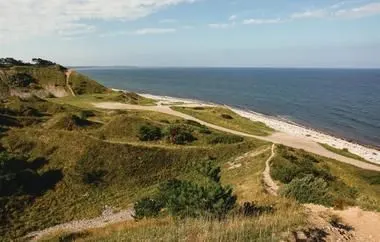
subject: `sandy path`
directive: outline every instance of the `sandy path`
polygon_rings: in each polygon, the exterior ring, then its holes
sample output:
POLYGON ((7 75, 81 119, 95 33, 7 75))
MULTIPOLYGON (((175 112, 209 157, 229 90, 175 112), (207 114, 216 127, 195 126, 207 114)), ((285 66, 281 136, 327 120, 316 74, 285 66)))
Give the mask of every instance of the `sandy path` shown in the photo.
POLYGON ((278 190, 279 188, 277 184, 275 183, 270 174, 270 163, 273 158, 275 155, 274 148, 275 150, 275 144, 273 144, 271 150, 271 155, 266 161, 266 167, 263 173, 263 179, 265 186, 266 191, 275 196, 277 196, 278 190))
POLYGON ((270 142, 277 144, 282 144, 291 147, 304 150, 312 153, 337 160, 360 168, 377 171, 380 171, 380 167, 372 164, 357 160, 340 155, 327 150, 317 143, 309 139, 297 136, 295 136, 281 132, 277 132, 271 135, 266 137, 253 135, 226 128, 209 123, 198 119, 186 114, 173 110, 168 106, 143 106, 119 103, 115 102, 103 102, 99 103, 92 103, 97 108, 114 110, 116 109, 139 110, 152 111, 159 112, 179 117, 185 119, 196 121, 201 124, 217 130, 237 135, 254 138, 270 142))
MULTIPOLYGON (((344 210, 336 210, 319 205, 311 204, 305 204, 305 208, 306 207, 311 217, 311 222, 315 225, 321 228, 327 228, 328 237, 327 235, 327 241, 355 241, 376 242, 380 242, 380 235, 379 231, 380 227, 380 213, 368 211, 363 210, 358 207, 351 207, 344 210), (354 229, 349 233, 353 236, 348 239, 343 239, 340 233, 336 233, 336 228, 331 228, 331 224, 329 224, 326 218, 326 214, 333 214, 338 216, 341 220, 342 224, 347 225, 354 229)), ((341 234, 342 232, 342 230, 339 230, 341 234)))
POLYGON ((123 210, 117 213, 112 213, 112 211, 105 211, 101 216, 91 219, 79 220, 57 225, 52 227, 47 228, 43 230, 30 233, 23 238, 32 241, 37 241, 46 235, 63 232, 79 232, 85 230, 104 227, 113 224, 130 220, 134 219, 132 218, 133 213, 132 210, 123 210))
POLYGON ((66 85, 72 95, 72 96, 76 96, 75 93, 71 87, 69 83, 69 80, 71 75, 73 71, 73 70, 70 69, 65 72, 66 80, 66 85))

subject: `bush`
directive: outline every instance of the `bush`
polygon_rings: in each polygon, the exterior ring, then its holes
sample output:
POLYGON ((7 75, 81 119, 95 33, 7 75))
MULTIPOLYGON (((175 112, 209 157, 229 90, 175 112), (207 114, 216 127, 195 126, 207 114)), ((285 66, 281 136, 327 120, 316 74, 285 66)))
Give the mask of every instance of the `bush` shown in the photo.
POLYGON ((240 136, 232 135, 218 135, 209 139, 208 142, 210 144, 231 144, 238 143, 244 141, 244 138, 240 136))
POLYGON ((141 219, 145 217, 157 217, 163 206, 164 205, 162 201, 152 199, 148 198, 143 198, 134 204, 135 215, 134 216, 135 219, 141 219))
POLYGON ((326 205, 331 205, 331 198, 328 192, 328 185, 323 179, 315 177, 311 175, 309 175, 303 178, 297 178, 293 179, 290 183, 286 185, 281 189, 280 194, 286 197, 293 197, 298 201, 302 203, 312 203, 326 205))
POLYGON ((240 207, 238 213, 243 216, 246 217, 250 217, 259 216, 264 213, 272 213, 274 210, 275 209, 271 206, 259 206, 257 205, 253 202, 244 202, 243 206, 240 207))
POLYGON ((150 125, 145 125, 141 127, 139 131, 139 135, 138 136, 141 141, 152 141, 161 139, 162 135, 161 129, 158 127, 157 127, 150 125))
POLYGON ((167 132, 169 142, 170 142, 174 144, 180 144, 180 145, 193 142, 193 141, 197 139, 192 135, 192 130, 186 126, 182 125, 170 125, 167 132))
POLYGON ((157 216, 160 210, 164 207, 166 208, 170 215, 181 218, 192 217, 201 217, 222 219, 235 207, 236 199, 231 188, 222 186, 220 182, 220 167, 212 167, 211 163, 207 162, 198 170, 204 181, 202 184, 189 181, 185 181, 174 179, 168 181, 160 185, 156 200, 147 198, 142 200, 135 204, 136 216, 137 218, 150 216, 157 216))
POLYGON ((232 120, 233 118, 231 115, 227 114, 221 114, 221 117, 225 119, 232 120))

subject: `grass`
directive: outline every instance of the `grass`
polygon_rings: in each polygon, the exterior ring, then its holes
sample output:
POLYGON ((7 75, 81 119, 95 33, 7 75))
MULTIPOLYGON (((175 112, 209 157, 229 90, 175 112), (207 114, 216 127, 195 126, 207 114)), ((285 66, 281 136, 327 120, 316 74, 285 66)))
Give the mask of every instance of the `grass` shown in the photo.
POLYGON ((354 154, 350 152, 346 149, 339 149, 334 147, 327 144, 322 143, 318 143, 326 149, 340 155, 350 158, 366 162, 373 164, 373 163, 368 161, 362 157, 358 155, 354 154))
POLYGON ((264 123, 260 122, 255 122, 248 119, 240 116, 235 113, 227 108, 217 107, 197 107, 193 108, 187 107, 171 107, 175 110, 192 116, 204 121, 227 128, 246 133, 254 135, 265 136, 270 135, 274 130, 268 127, 264 123))
POLYGON ((155 101, 151 99, 145 98, 136 94, 130 93, 125 94, 118 92, 112 92, 114 91, 106 93, 100 94, 92 94, 76 96, 75 97, 71 96, 60 98, 53 98, 49 99, 49 101, 60 104, 66 104, 81 108, 90 109, 95 109, 92 103, 103 102, 121 102, 130 104, 145 105, 154 105, 155 101))
POLYGON ((302 178, 310 174, 325 180, 329 185, 328 189, 332 199, 330 205, 338 208, 342 208, 346 206, 359 206, 365 209, 380 211, 380 172, 366 170, 330 159, 308 153, 304 151, 280 146, 278 146, 278 153, 273 160, 272 164, 271 174, 273 178, 284 183, 288 183, 295 178, 302 178))
MULTIPOLYGON (((77 119, 61 110, 55 112, 55 107, 52 112, 46 113, 45 119, 41 121, 44 125, 39 124, 21 128, 11 128, 2 134, 1 143, 4 148, 12 153, 28 155, 33 159, 40 157, 46 159, 46 164, 38 170, 39 174, 52 170, 60 170, 64 176, 53 189, 31 201, 21 197, 12 197, 4 198, 9 209, 5 215, 8 222, 0 227, 0 234, 7 239, 19 237, 25 233, 76 219, 87 218, 98 216, 105 205, 121 209, 130 207, 136 200, 153 192, 159 183, 175 177, 187 176, 195 163, 210 159, 218 163, 223 163, 238 155, 267 143, 249 138, 235 144, 225 144, 211 145, 207 143, 208 136, 224 134, 220 132, 211 130, 211 134, 200 133, 196 123, 189 123, 172 116, 154 112, 138 111, 106 111, 100 112, 93 110, 90 120, 97 122, 95 126, 88 122, 83 126, 84 118, 77 119), (145 122, 152 123, 164 128, 173 123, 180 123, 194 127, 194 134, 199 140, 188 146, 174 146, 164 142, 156 146, 149 142, 135 141, 138 127, 145 122), (113 143, 95 138, 98 132, 103 133, 109 140, 118 139, 131 142, 132 144, 113 143), (83 178, 89 174, 101 174, 97 184, 87 184, 83 178), (75 126, 67 128, 67 121, 75 126)), ((42 107, 51 105, 60 107, 68 102, 57 102, 53 103, 46 101, 42 107)), ((44 110, 35 101, 28 102, 40 113, 44 110)), ((83 109, 78 105, 70 106, 76 114, 89 108, 83 109)), ((106 94, 99 94, 102 98, 106 94)), ((95 98, 92 94, 90 99, 95 98)))
POLYGON ((89 78, 88 77, 74 71, 74 72, 71 73, 69 80, 69 84, 73 90, 75 94, 79 95, 86 94, 90 94, 103 93, 107 92, 107 88, 101 85, 95 81, 89 78))
POLYGON ((278 241, 285 236, 284 233, 302 223, 302 217, 300 223, 293 218, 294 223, 288 224, 284 223, 284 216, 290 216, 293 214, 283 214, 281 215, 264 215, 258 218, 231 218, 224 221, 211 221, 203 219, 197 219, 175 220, 167 217, 163 218, 122 223, 104 228, 91 230, 75 234, 60 234, 47 237, 42 240, 43 241, 71 241, 72 238, 77 238, 78 241, 173 241, 266 241, 278 241))
MULTIPOLYGON (((305 215, 302 207, 293 201, 285 198, 269 196, 265 191, 261 180, 263 171, 265 168, 265 161, 270 155, 270 149, 268 151, 255 157, 247 157, 239 159, 240 167, 231 169, 231 164, 236 158, 235 156, 225 160, 217 160, 217 164, 222 165, 222 182, 225 184, 231 184, 238 198, 238 203, 241 204, 246 201, 253 201, 260 207, 268 207, 273 208, 273 213, 269 213, 256 217, 251 217, 229 216, 228 220, 220 221, 212 221, 204 219, 195 219, 175 220, 169 217, 163 217, 156 219, 152 219, 135 222, 128 222, 112 225, 105 228, 88 230, 78 234, 74 234, 60 233, 43 238, 47 241, 61 241, 66 238, 76 238, 80 241, 190 241, 277 241, 283 238, 288 232, 306 224, 305 215)), ((191 179, 191 172, 183 174, 183 179, 191 179)), ((254 151, 264 150, 268 145, 257 147, 254 151)))

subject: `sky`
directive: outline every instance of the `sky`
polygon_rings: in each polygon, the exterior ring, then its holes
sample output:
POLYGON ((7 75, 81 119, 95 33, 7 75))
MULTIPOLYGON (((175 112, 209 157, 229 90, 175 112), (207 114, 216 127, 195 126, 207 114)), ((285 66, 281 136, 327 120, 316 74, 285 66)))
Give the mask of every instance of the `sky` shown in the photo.
POLYGON ((380 1, 366 0, 350 0, 346 1, 332 0, 0 0, 0 57, 13 57, 24 60, 29 60, 34 57, 45 58, 66 65, 76 66, 81 65, 111 66, 116 65, 141 66, 224 67, 279 67, 380 68, 380 1))

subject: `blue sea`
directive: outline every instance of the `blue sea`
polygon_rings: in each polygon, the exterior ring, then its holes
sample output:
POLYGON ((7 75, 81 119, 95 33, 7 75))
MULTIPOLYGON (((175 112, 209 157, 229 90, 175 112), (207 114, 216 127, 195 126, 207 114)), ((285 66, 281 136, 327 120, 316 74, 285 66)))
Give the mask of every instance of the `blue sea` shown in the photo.
POLYGON ((347 139, 374 146, 380 147, 380 69, 288 69, 266 68, 119 68, 113 68, 76 68, 80 72, 87 75, 108 87, 153 94, 195 99, 230 105, 282 118, 347 139))

